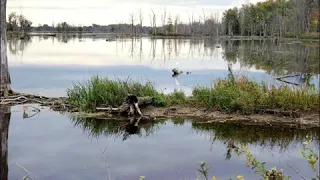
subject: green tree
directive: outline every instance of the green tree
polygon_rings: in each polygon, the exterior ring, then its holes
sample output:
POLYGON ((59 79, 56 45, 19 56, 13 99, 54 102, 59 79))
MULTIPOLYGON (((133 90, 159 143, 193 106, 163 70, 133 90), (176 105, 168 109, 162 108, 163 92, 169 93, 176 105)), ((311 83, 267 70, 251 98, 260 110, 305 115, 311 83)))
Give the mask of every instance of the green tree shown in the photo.
POLYGON ((223 20, 225 24, 225 31, 227 35, 232 36, 235 34, 240 34, 239 23, 239 18, 238 9, 236 8, 232 8, 234 9, 229 9, 225 12, 224 13, 223 17, 224 16, 223 20))
POLYGON ((170 15, 168 19, 168 24, 166 29, 168 34, 172 34, 174 29, 173 23, 170 15))
POLYGON ((13 12, 9 14, 8 19, 7 30, 10 31, 14 31, 18 30, 18 21, 17 16, 15 12, 13 12))

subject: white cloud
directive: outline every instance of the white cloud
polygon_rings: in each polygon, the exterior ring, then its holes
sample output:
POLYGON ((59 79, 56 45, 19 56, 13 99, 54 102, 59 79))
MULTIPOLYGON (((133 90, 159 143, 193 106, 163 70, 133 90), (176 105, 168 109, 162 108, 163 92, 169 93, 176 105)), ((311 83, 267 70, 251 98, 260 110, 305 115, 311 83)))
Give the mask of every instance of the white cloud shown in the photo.
MULTIPOLYGON (((149 25, 149 13, 152 8, 154 10, 160 19, 161 8, 165 5, 168 12, 174 16, 179 13, 181 20, 187 21, 187 12, 196 14, 195 16, 202 14, 202 9, 204 9, 207 14, 216 13, 222 14, 223 11, 234 6, 239 6, 247 1, 243 0, 226 0, 222 1, 214 0, 185 0, 187 1, 179 0, 172 1, 170 0, 124 0, 120 1, 112 0, 92 0, 88 2, 87 0, 16 0, 9 0, 7 6, 7 13, 15 12, 20 13, 20 11, 37 25, 38 24, 50 24, 53 22, 58 22, 65 21, 71 24, 91 25, 93 23, 102 24, 106 24, 124 22, 128 22, 128 16, 132 11, 136 12, 141 8, 144 13, 144 24, 149 25)), ((251 0, 251 2, 256 2, 260 0, 251 0)))

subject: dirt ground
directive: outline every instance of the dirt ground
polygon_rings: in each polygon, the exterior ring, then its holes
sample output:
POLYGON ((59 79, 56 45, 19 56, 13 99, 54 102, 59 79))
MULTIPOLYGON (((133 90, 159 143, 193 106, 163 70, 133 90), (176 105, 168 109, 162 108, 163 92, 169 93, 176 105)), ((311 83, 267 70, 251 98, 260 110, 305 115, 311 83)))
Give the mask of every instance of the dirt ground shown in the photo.
MULTIPOLYGON (((258 114, 244 115, 236 113, 227 113, 219 111, 212 110, 208 110, 205 108, 200 108, 179 106, 167 107, 155 107, 149 106, 141 109, 144 116, 154 120, 160 118, 185 118, 196 121, 199 123, 240 123, 244 125, 270 126, 277 127, 284 127, 297 129, 314 128, 319 128, 320 126, 319 113, 308 113, 302 114, 298 117, 285 116, 278 114, 268 114, 264 113, 262 114, 258 114)), ((97 112, 99 113, 89 114, 85 115, 84 117, 108 119, 113 116, 106 112, 97 112)))

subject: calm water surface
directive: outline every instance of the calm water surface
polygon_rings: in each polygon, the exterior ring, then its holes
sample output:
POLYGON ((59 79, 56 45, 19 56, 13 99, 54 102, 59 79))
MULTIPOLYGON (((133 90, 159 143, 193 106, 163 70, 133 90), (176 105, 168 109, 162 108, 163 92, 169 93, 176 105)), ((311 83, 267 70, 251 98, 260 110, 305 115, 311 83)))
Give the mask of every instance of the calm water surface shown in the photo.
MULTIPOLYGON (((93 75, 98 75, 124 79, 129 77, 134 80, 147 81, 152 81, 160 91, 171 92, 175 89, 181 89, 190 94, 192 87, 201 85, 210 86, 214 79, 227 77, 227 63, 231 64, 236 74, 244 74, 255 80, 271 83, 281 83, 275 81, 274 77, 285 75, 299 74, 303 75, 310 74, 309 83, 319 85, 319 45, 285 44, 275 44, 268 41, 220 41, 209 39, 151 39, 147 38, 137 39, 121 39, 111 42, 106 42, 104 38, 74 38, 67 37, 49 38, 35 37, 24 41, 12 39, 8 41, 10 71, 12 78, 12 87, 17 90, 27 92, 53 96, 66 96, 66 88, 72 87, 72 82, 82 82, 89 79, 93 75), (185 72, 190 71, 191 75, 182 74, 176 79, 171 77, 173 67, 185 72)), ((305 82, 299 76, 286 80, 300 85, 305 82)))
MULTIPOLYGON (((42 109, 41 113, 30 118, 22 119, 22 106, 17 106, 12 109, 9 131, 8 145, 9 149, 8 154, 9 179, 20 179, 25 175, 13 162, 17 162, 22 165, 37 179, 50 179, 68 180, 79 179, 83 180, 92 179, 109 179, 108 169, 112 179, 120 180, 137 180, 141 174, 150 179, 160 180, 167 179, 196 179, 197 162, 204 160, 211 166, 210 176, 215 175, 221 179, 227 179, 242 173, 248 179, 257 179, 249 168, 245 168, 245 159, 236 155, 227 145, 230 138, 235 143, 245 143, 253 154, 261 161, 265 161, 268 167, 275 166, 283 169, 295 179, 299 179, 295 172, 290 169, 287 164, 291 165, 308 177, 312 177, 312 172, 307 163, 301 156, 299 151, 302 147, 302 142, 306 135, 316 139, 320 137, 318 131, 286 131, 272 128, 262 129, 229 125, 219 125, 201 126, 184 119, 161 121, 155 124, 140 122, 139 128, 135 129, 127 125, 120 124, 114 121, 79 119, 42 109)), ((30 107, 27 112, 30 116, 34 113, 30 107)))
MULTIPOLYGON (((116 121, 106 121, 86 119, 79 119, 45 109, 31 118, 23 118, 22 106, 16 106, 11 109, 8 142, 8 179, 21 179, 26 174, 13 163, 17 162, 22 165, 37 179, 72 180, 103 179, 126 180, 137 180, 141 174, 152 180, 175 179, 196 179, 197 163, 202 160, 212 167, 210 176, 214 175, 222 179, 234 178, 241 173, 248 179, 257 179, 252 170, 245 167, 245 159, 236 155, 227 145, 230 139, 235 143, 245 143, 253 154, 261 161, 267 162, 267 167, 276 166, 283 169, 295 179, 301 179, 287 164, 291 165, 308 178, 312 178, 312 172, 307 163, 299 153, 306 135, 319 139, 319 131, 290 131, 270 128, 266 129, 228 125, 200 126, 186 119, 175 120, 169 119, 153 124, 142 122, 137 129, 125 124, 120 124, 116 121)), ((309 75, 307 80, 296 77, 289 80, 300 86, 306 82, 317 85, 319 78, 319 45, 287 44, 273 44, 269 42, 233 41, 225 42, 207 39, 179 40, 125 39, 109 42, 102 38, 71 38, 63 37, 51 38, 35 37, 29 40, 8 40, 9 63, 13 89, 18 91, 53 96, 66 96, 65 89, 71 87, 72 82, 88 80, 92 75, 103 75, 112 78, 130 78, 141 81, 152 80, 160 91, 170 92, 176 89, 182 89, 190 93, 192 87, 199 85, 210 86, 213 79, 226 77, 228 63, 232 64, 233 69, 239 74, 244 74, 256 80, 280 84, 273 77, 291 74, 309 75), (177 80, 171 77, 171 71, 174 67, 186 71, 192 71, 191 75, 180 75, 177 80)), ((30 117, 34 113, 30 106, 26 112, 30 117)))

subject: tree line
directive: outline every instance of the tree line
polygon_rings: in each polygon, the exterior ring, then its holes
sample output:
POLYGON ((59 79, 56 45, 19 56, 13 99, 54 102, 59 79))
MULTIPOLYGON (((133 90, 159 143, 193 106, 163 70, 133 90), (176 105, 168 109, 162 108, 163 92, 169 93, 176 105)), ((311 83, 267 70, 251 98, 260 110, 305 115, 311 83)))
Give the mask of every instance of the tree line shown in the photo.
POLYGON ((164 6, 157 14, 153 9, 149 10, 149 17, 145 17, 141 9, 128 14, 128 18, 127 23, 104 25, 92 24, 91 26, 71 25, 66 22, 61 22, 57 24, 52 23, 52 25, 45 24, 32 27, 32 22, 21 15, 16 15, 16 13, 10 13, 8 20, 8 31, 14 31, 19 30, 28 31, 83 32, 100 32, 125 33, 134 35, 145 34, 156 36, 177 36, 181 35, 190 36, 249 36, 272 37, 293 37, 298 38, 307 35, 319 36, 320 28, 319 0, 269 0, 255 4, 243 4, 241 8, 232 8, 225 11, 221 20, 217 13, 208 14, 203 9, 201 14, 187 13, 187 21, 182 21, 179 14, 171 15, 164 6), (149 21, 150 26, 144 26, 146 21, 149 21))
POLYGON ((27 32, 31 31, 32 27, 32 22, 29 20, 23 15, 18 15, 17 13, 13 12, 8 15, 7 27, 7 31, 18 31, 27 32))
POLYGON ((320 32, 320 27, 319 23, 320 19, 319 8, 319 0, 268 0, 263 2, 259 2, 256 4, 248 4, 244 5, 240 8, 234 8, 226 10, 223 14, 222 24, 223 34, 230 36, 236 35, 247 36, 261 36, 282 37, 289 36, 298 38, 301 34, 316 32, 320 32))

